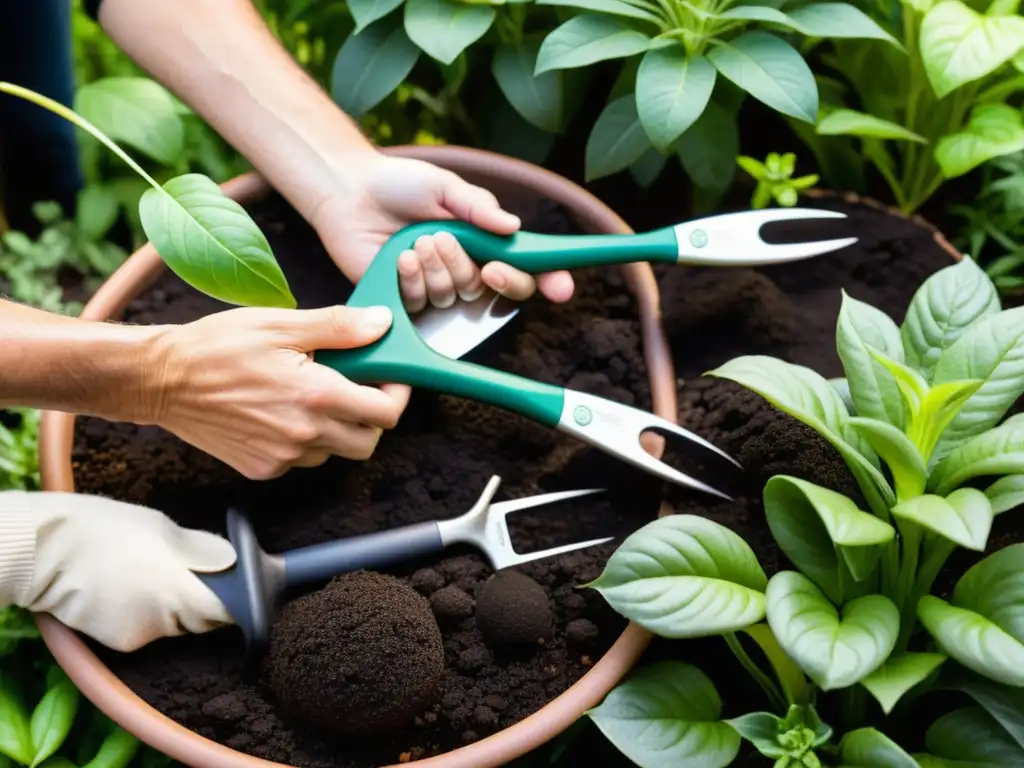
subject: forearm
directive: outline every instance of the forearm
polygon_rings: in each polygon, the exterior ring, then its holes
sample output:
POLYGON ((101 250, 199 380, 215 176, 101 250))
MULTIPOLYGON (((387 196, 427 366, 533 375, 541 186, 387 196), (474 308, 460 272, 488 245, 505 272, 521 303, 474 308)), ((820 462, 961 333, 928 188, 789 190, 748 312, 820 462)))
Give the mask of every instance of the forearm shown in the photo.
POLYGON ((160 372, 155 362, 156 340, 163 331, 159 326, 136 326, 86 321, 46 312, 0 299, 0 407, 21 406, 98 416, 112 420, 148 423, 160 400, 155 387, 160 380, 160 372))
POLYGON ((337 190, 339 171, 375 154, 375 149, 356 126, 300 67, 274 37, 249 0, 104 0, 98 16, 103 27, 125 52, 196 111, 257 168, 301 214, 310 220, 322 200, 337 190))

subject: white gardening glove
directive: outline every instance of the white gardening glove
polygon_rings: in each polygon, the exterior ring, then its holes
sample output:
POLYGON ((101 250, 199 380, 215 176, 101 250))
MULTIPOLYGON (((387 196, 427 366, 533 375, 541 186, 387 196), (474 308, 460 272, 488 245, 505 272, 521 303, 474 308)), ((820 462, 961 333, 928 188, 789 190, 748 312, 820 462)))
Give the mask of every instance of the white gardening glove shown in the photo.
POLYGON ((237 556, 228 540, 208 532, 181 528, 158 510, 97 496, 67 493, 0 491, 0 605, 14 604, 31 611, 50 613, 67 625, 118 651, 132 651, 158 638, 209 631, 233 622, 222 603, 192 572, 216 572, 232 566, 237 556))

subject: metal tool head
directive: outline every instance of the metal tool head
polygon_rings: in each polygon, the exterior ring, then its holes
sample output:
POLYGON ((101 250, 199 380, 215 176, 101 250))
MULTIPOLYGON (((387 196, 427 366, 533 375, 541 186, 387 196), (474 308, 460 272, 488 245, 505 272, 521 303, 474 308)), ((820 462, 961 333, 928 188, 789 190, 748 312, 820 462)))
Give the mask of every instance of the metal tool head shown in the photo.
POLYGON ((858 241, 853 237, 785 244, 766 243, 760 236, 761 227, 771 222, 811 219, 841 219, 847 217, 843 213, 822 209, 800 208, 773 208, 718 215, 679 224, 674 229, 679 249, 679 263, 701 266, 732 267, 748 267, 782 263, 800 260, 843 248, 858 241))
POLYGON ((617 456, 621 459, 649 473, 680 485, 703 491, 727 500, 732 500, 727 494, 672 467, 647 452, 639 441, 643 434, 650 431, 663 431, 677 436, 725 460, 741 470, 739 462, 706 440, 672 422, 640 409, 581 392, 565 389, 564 409, 557 429, 617 456))
POLYGON ((413 324, 421 337, 432 349, 449 358, 457 359, 468 353, 507 324, 519 311, 519 304, 490 290, 486 290, 480 297, 472 301, 457 300, 452 306, 443 309, 431 306, 413 316, 413 324))
POLYGON ((501 482, 500 476, 492 476, 480 497, 472 509, 460 517, 438 523, 444 546, 459 542, 472 544, 482 550, 496 570, 605 543, 615 537, 610 537, 574 543, 527 554, 517 553, 513 547, 506 519, 507 515, 513 512, 592 494, 603 492, 605 489, 589 489, 551 493, 492 504, 491 501, 501 482))

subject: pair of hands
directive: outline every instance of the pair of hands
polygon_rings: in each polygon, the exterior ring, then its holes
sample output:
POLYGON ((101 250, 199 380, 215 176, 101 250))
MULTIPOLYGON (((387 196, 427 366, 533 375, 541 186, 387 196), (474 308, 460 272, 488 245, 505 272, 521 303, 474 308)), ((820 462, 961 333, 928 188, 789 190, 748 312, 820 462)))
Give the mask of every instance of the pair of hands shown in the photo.
MULTIPOLYGON (((362 460, 371 456, 384 429, 394 428, 408 401, 409 389, 403 385, 361 386, 310 359, 315 350, 353 348, 372 343, 387 331, 392 318, 384 308, 358 309, 340 306, 313 310, 235 309, 166 330, 152 347, 149 369, 157 378, 146 390, 157 393, 145 418, 230 465, 249 479, 272 479, 295 467, 316 467, 333 455, 362 460)), ((460 219, 497 234, 512 234, 521 226, 518 218, 503 210, 494 195, 447 170, 419 160, 392 157, 376 152, 345 174, 345 192, 324 200, 310 220, 334 261, 349 280, 357 282, 385 242, 402 227, 420 220, 460 219)), ((525 300, 538 289, 552 302, 569 301, 575 288, 569 272, 554 272, 534 278, 505 264, 489 262, 481 271, 451 235, 442 233, 418 240, 399 260, 399 282, 407 310, 415 313, 430 304, 447 308, 458 298, 473 300, 487 287, 514 300, 525 300)))

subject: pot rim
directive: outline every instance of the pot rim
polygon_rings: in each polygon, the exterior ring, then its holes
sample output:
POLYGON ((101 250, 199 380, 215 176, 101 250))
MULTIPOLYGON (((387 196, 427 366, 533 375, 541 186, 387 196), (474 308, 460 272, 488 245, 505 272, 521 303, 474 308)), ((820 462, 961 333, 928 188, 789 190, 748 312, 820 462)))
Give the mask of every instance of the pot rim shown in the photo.
MULTIPOLYGON (((285 765, 246 754, 194 733, 149 705, 116 677, 78 634, 47 613, 34 616, 46 646, 77 687, 101 711, 141 741, 180 762, 198 768, 291 768, 285 765)), ((602 699, 638 661, 653 636, 631 621, 612 646, 582 678, 536 712, 509 727, 476 742, 439 755, 387 768, 413 765, 425 768, 495 768, 523 755, 556 737, 602 699)), ((381 149, 386 154, 429 161, 460 174, 488 178, 564 205, 580 226, 591 232, 632 233, 626 222, 595 196, 568 179, 530 163, 483 150, 449 145, 436 146, 408 145, 381 149)), ((647 367, 654 413, 675 423, 678 417, 674 361, 662 326, 659 289, 651 266, 645 262, 621 266, 627 285, 637 299, 644 359, 647 367)), ((79 316, 92 320, 117 319, 131 300, 159 278, 166 266, 151 244, 145 244, 108 278, 88 302, 79 316)), ((74 491, 72 460, 75 414, 43 411, 40 432, 40 469, 44 490, 74 491)), ((270 187, 260 174, 251 171, 220 185, 225 194, 244 205, 270 192, 270 187)), ((647 447, 660 458, 664 443, 647 447)), ((671 511, 663 503, 660 514, 671 511)))

